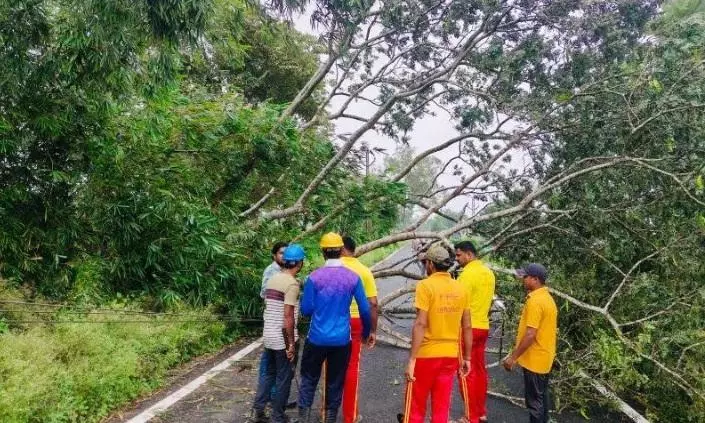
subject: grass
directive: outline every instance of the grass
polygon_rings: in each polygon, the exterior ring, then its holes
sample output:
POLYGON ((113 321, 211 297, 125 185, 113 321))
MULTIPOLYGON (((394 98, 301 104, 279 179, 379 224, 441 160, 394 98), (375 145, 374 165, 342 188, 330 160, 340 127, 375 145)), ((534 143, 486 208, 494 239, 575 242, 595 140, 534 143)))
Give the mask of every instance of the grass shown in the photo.
MULTIPOLYGON (((223 322, 208 321, 169 323, 177 318, 170 316, 156 317, 152 316, 126 315, 123 308, 112 311, 102 310, 100 315, 56 313, 40 315, 27 311, 8 313, 8 309, 19 309, 17 305, 0 304, 0 357, 0 422, 97 422, 122 405, 161 386, 166 379, 169 369, 194 357, 219 349, 232 338, 223 322), (32 316, 33 323, 12 323, 32 316), (81 323, 52 323, 52 320, 70 320, 81 323)), ((189 320, 213 320, 213 314, 201 311, 190 314, 189 320)), ((16 291, 0 290, 0 300, 17 299, 16 291)))

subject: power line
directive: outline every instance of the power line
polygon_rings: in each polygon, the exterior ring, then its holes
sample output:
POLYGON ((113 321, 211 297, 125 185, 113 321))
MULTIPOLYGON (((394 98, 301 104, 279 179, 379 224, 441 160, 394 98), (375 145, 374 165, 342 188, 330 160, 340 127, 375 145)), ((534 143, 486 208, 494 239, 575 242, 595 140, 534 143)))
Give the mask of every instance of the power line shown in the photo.
POLYGON ((97 321, 87 320, 0 320, 0 322, 8 324, 28 324, 32 323, 53 324, 62 324, 66 323, 73 324, 133 324, 137 323, 146 324, 163 324, 186 323, 206 323, 225 322, 227 321, 239 323, 258 323, 263 321, 260 319, 215 319, 207 320, 203 319, 203 320, 125 320, 101 320, 97 321))
MULTIPOLYGON (((165 315, 177 316, 192 315, 193 313, 163 312, 155 312, 135 310, 127 310, 104 308, 97 307, 83 313, 93 313, 104 312, 107 314, 119 313, 126 314, 133 314, 154 315, 158 316, 165 315)), ((45 303, 14 300, 0 300, 0 304, 21 305, 25 305, 35 307, 69 308, 77 308, 76 306, 72 306, 65 304, 45 303)), ((35 312, 39 313, 40 311, 27 310, 27 312, 35 312)), ((46 312, 45 310, 40 312, 46 312)))
MULTIPOLYGON (((22 313, 45 314, 58 314, 63 315, 67 314, 72 315, 113 315, 117 314, 124 315, 142 315, 155 317, 164 316, 200 316, 196 313, 167 313, 147 312, 135 311, 117 310, 113 311, 103 310, 94 311, 94 310, 87 311, 67 310, 69 311, 62 310, 58 311, 54 310, 38 310, 16 309, 10 309, 4 310, 0 309, 0 313, 4 312, 9 313, 22 313)), ((209 316, 229 318, 233 316, 222 314, 210 314, 209 316)))

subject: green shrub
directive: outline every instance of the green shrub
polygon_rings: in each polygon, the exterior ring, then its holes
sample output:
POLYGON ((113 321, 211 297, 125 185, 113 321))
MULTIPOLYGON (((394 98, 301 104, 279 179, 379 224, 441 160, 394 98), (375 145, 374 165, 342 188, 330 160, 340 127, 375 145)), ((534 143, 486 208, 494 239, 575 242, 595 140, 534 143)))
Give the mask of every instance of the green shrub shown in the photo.
MULTIPOLYGON (((0 414, 0 422, 89 422, 98 421, 118 407, 156 388, 164 383, 168 370, 192 357, 219 349, 230 337, 223 322, 196 322, 168 323, 167 317, 138 317, 117 313, 113 314, 83 317, 61 317, 85 322, 36 326, 19 333, 10 331, 0 335, 0 414), (97 323, 107 321, 139 321, 139 323, 97 323)), ((201 312, 188 319, 212 319, 212 315, 201 312)))

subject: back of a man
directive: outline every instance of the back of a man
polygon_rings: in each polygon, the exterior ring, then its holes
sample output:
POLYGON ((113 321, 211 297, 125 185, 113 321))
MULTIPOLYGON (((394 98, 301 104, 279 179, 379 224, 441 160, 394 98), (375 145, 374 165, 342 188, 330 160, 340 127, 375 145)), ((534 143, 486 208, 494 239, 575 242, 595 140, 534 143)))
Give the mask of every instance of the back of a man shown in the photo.
MULTIPOLYGON (((311 321, 308 339, 316 345, 345 345, 351 340, 350 329, 350 305, 354 296, 354 289, 361 279, 355 273, 345 267, 341 263, 337 265, 330 263, 312 272, 307 279, 305 291, 301 306, 302 314, 311 313, 311 321)), ((365 304, 365 311, 369 317, 369 306, 365 304)))
POLYGON ((301 365, 301 380, 299 400, 299 422, 308 423, 312 422, 311 409, 324 362, 326 365, 326 371, 323 403, 325 423, 336 423, 338 411, 342 401, 343 387, 351 349, 350 308, 353 297, 357 303, 363 328, 362 336, 366 341, 370 331, 370 309, 360 277, 352 271, 344 267, 340 259, 342 253, 343 243, 342 237, 335 233, 328 233, 321 238, 320 246, 326 261, 324 266, 311 273, 304 284, 304 290, 301 302, 301 314, 311 318, 309 333, 304 348, 301 365))
POLYGON ((297 307, 300 288, 296 276, 301 269, 305 258, 305 253, 301 245, 293 244, 286 248, 283 254, 282 271, 269 278, 265 287, 265 308, 263 316, 264 325, 263 330, 263 341, 264 347, 263 356, 268 362, 264 375, 259 380, 251 417, 248 421, 254 423, 270 422, 265 413, 265 406, 271 400, 272 406, 271 423, 287 423, 288 419, 285 412, 295 367, 297 335, 296 328, 297 307))
POLYGON ((548 423, 550 406, 549 389, 550 374, 556 354, 557 338, 558 310, 554 300, 545 284, 549 273, 543 265, 536 263, 532 263, 516 270, 516 275, 520 278, 527 292, 527 297, 518 327, 515 348, 502 362, 503 367, 510 372, 516 364, 523 368, 525 392, 525 402, 528 410, 531 423, 548 423))
POLYGON ((284 350, 286 346, 282 333, 285 305, 290 305, 295 307, 295 314, 294 337, 298 340, 298 332, 296 328, 296 323, 298 320, 298 304, 300 287, 298 281, 292 276, 287 273, 281 272, 269 279, 265 292, 265 309, 263 315, 263 344, 265 348, 276 350, 284 350))
POLYGON ((417 309, 417 315, 412 332, 412 342, 409 361, 406 372, 407 380, 407 389, 404 413, 397 418, 405 423, 424 423, 428 399, 431 395, 431 423, 447 423, 453 382, 458 370, 459 338, 462 334, 465 348, 461 371, 463 377, 470 371, 470 346, 472 342, 472 332, 468 296, 466 290, 451 277, 448 270, 452 263, 452 257, 444 247, 437 245, 429 249, 423 262, 429 277, 417 283, 415 305, 417 309))
POLYGON ((464 418, 471 423, 487 422, 486 401, 488 382, 488 376, 485 363, 485 351, 490 327, 489 314, 495 290, 495 275, 478 257, 475 245, 470 241, 462 241, 455 244, 456 260, 463 269, 458 280, 466 289, 469 295, 471 311, 473 338, 471 356, 472 368, 468 376, 459 380, 461 395, 465 404, 464 418))

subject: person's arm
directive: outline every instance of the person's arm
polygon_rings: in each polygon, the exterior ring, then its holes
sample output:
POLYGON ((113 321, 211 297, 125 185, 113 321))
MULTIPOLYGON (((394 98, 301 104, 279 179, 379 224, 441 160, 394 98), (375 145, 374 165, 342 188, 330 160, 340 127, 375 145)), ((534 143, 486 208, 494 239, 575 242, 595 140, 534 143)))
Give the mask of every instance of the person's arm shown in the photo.
POLYGON ((519 344, 511 354, 503 361, 503 365, 506 370, 511 370, 514 366, 519 357, 534 343, 536 339, 537 329, 532 327, 527 327, 525 334, 521 340, 519 344))
POLYGON ((471 369, 472 343, 473 340, 471 314, 470 310, 467 309, 463 311, 461 321, 463 344, 463 361, 461 365, 460 372, 463 377, 467 376, 471 369))
POLYGON ((316 294, 313 284, 309 276, 306 280, 304 284, 304 290, 302 295, 300 308, 301 310, 301 314, 305 316, 310 316, 314 313, 315 299, 316 294))
POLYGON ((267 267, 264 271, 263 273, 261 287, 260 294, 260 296, 263 300, 265 297, 266 287, 267 283, 271 276, 270 267, 267 267))
POLYGON ((543 313, 540 305, 532 303, 530 298, 526 304, 526 325, 527 327, 524 335, 512 353, 502 361, 503 366, 506 370, 510 370, 515 366, 516 362, 536 340, 537 333, 537 329, 540 325, 543 313))
POLYGON ((412 335, 410 356, 406 371, 407 380, 411 381, 415 380, 414 374, 415 362, 419 352, 428 324, 428 312, 417 308, 417 313, 412 330, 412 335))
POLYGON ((364 291, 362 281, 359 277, 353 293, 355 301, 356 301, 362 322, 363 326, 363 340, 367 341, 370 334, 371 326, 371 315, 370 306, 364 291))
POLYGON ((367 275, 368 280, 366 285, 364 286, 366 295, 370 306, 371 324, 370 336, 368 338, 368 348, 373 348, 376 343, 376 334, 379 310, 378 305, 377 291, 376 282, 372 273, 368 268, 367 275))
POLYGON ((376 341, 376 334, 378 318, 378 300, 376 296, 372 297, 367 297, 370 306, 371 324, 370 332, 367 343, 368 348, 374 348, 376 341))
POLYGON ((412 335, 410 355, 406 371, 406 376, 408 381, 415 380, 414 374, 415 362, 422 344, 425 333, 428 326, 428 313, 431 303, 431 293, 422 281, 416 286, 415 302, 415 306, 417 310, 417 314, 412 329, 412 335))
POLYGON ((295 324, 295 306, 286 304, 284 306, 284 317, 282 330, 286 347, 286 352, 287 358, 291 361, 293 361, 295 354, 295 332, 294 328, 295 324))

